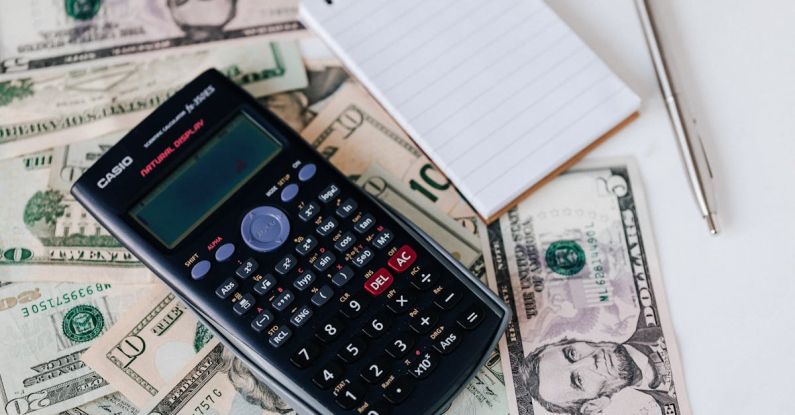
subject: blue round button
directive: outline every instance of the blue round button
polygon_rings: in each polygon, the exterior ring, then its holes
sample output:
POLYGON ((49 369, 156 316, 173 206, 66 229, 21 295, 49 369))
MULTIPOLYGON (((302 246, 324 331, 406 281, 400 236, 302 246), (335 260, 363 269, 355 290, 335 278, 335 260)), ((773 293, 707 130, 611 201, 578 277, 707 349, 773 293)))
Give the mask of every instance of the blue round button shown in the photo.
POLYGON ((303 182, 308 180, 312 178, 315 174, 317 169, 315 164, 310 163, 310 164, 305 165, 299 170, 298 175, 299 180, 303 182))
POLYGON ((280 195, 282 202, 288 202, 294 199, 298 193, 299 189, 297 184, 293 183, 286 186, 282 191, 280 195))
POLYGON ((260 206, 249 211, 244 217, 241 224, 241 234, 245 243, 252 249, 258 252, 269 252, 275 250, 287 240, 290 230, 290 225, 287 216, 280 210, 271 206, 260 206))
POLYGON ((191 276, 194 280, 198 280, 202 278, 207 275, 211 267, 211 263, 207 260, 202 260, 195 264, 191 269, 191 276))
POLYGON ((235 250, 234 244, 230 243, 226 243, 221 246, 216 250, 215 255, 215 259, 219 262, 223 262, 227 260, 231 257, 235 250))

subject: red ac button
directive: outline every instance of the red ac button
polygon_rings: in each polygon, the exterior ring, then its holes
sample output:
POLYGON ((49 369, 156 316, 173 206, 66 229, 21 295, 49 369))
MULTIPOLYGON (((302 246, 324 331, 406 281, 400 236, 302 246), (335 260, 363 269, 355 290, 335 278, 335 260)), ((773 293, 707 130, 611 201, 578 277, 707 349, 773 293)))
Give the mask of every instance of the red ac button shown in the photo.
POLYGON ((403 245, 388 261, 388 266, 397 272, 402 272, 412 265, 416 258, 416 254, 414 250, 408 245, 403 245))
POLYGON ((364 287, 372 296, 377 296, 384 292, 393 283, 394 279, 390 272, 384 268, 379 268, 371 277, 366 280, 364 287))

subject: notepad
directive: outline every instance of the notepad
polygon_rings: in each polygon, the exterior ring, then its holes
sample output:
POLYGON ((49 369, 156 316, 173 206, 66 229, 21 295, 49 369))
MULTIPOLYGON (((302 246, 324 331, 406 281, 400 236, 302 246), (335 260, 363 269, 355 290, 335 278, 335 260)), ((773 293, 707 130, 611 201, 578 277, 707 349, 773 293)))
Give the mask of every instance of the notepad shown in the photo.
POLYGON ((641 101, 542 0, 304 0, 301 6, 301 19, 318 34, 457 188, 483 219, 489 222, 547 179, 562 171, 588 149, 636 114, 641 101))

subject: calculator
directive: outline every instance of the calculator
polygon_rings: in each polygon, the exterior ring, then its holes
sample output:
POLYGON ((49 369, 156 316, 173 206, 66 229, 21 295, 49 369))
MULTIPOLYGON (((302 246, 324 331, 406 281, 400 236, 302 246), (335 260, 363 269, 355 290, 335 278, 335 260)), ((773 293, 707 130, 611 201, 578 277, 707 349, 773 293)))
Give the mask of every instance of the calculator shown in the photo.
POLYGON ((262 108, 251 96, 215 70, 208 70, 177 92, 111 148, 76 181, 71 193, 126 247, 165 282, 186 305, 265 383, 301 414, 433 414, 443 412, 489 357, 511 316, 504 303, 421 230, 356 186, 272 113, 262 108))

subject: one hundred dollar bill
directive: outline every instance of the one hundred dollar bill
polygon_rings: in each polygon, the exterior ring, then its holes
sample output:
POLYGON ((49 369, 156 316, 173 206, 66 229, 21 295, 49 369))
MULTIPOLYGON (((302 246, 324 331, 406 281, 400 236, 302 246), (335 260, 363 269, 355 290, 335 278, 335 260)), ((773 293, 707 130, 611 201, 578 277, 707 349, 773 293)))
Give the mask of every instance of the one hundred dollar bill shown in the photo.
POLYGON ((294 34, 304 28, 296 19, 297 0, 63 0, 33 0, 21 2, 13 0, 0 0, 0 66, 0 77, 11 74, 27 74, 36 70, 70 67, 84 67, 110 60, 150 59, 152 55, 172 51, 178 48, 205 47, 209 45, 228 46, 224 41, 252 38, 263 35, 294 34))
POLYGON ((89 402, 114 391, 106 381, 80 360, 80 356, 98 338, 120 319, 127 308, 146 297, 151 285, 127 286, 102 283, 5 283, 0 289, 0 350, 0 404, 7 415, 51 415, 89 402))
POLYGON ((93 218, 69 193, 71 185, 84 171, 122 136, 123 132, 116 132, 94 139, 20 157, 0 161, 0 189, 4 189, 0 202, 0 281, 81 281, 112 280, 117 283, 140 283, 152 280, 152 274, 93 218))
POLYGON ((579 165, 549 183, 501 217, 481 233, 490 285, 515 312, 500 346, 512 414, 663 414, 667 415, 690 414, 681 365, 663 288, 640 179, 632 162, 624 160, 579 165))
POLYGON ((150 60, 128 62, 84 69, 27 75, 0 82, 0 159, 38 151, 133 127, 154 109, 202 71, 215 67, 256 97, 305 87, 308 81, 296 41, 272 42, 257 42, 247 41, 231 44, 227 47, 193 51, 179 54, 159 55, 150 60))
POLYGON ((477 232, 475 214, 457 192, 451 182, 439 171, 385 111, 358 85, 350 83, 338 90, 325 107, 300 134, 336 167, 355 181, 375 161, 392 175, 408 186, 410 190, 431 202, 441 211, 459 221, 473 233, 477 232))

